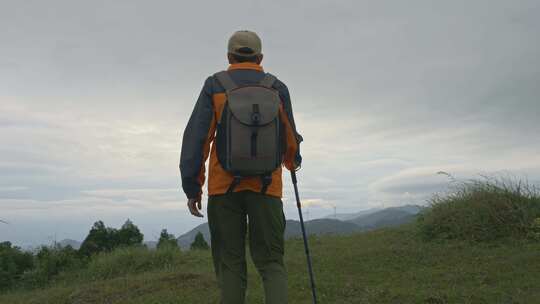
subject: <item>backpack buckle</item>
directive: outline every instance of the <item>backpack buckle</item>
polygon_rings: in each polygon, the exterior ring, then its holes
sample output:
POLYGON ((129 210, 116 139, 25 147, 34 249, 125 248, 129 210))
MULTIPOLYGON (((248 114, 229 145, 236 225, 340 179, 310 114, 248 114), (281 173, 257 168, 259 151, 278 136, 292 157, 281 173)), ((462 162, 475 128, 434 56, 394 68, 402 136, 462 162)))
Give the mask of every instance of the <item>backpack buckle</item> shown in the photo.
POLYGON ((260 123, 261 117, 261 116, 259 108, 259 104, 253 104, 252 107, 252 111, 251 118, 252 122, 254 125, 258 125, 260 123))

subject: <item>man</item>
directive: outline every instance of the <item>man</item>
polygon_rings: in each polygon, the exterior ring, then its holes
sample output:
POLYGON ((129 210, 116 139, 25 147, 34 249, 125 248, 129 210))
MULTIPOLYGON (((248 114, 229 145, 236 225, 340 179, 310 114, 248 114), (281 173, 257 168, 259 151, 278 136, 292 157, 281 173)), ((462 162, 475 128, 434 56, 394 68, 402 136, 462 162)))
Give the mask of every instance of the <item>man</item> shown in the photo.
MULTIPOLYGON (((208 181, 208 204, 207 211, 210 230, 213 261, 218 282, 220 287, 222 304, 244 304, 247 281, 245 251, 246 232, 249 231, 249 243, 251 256, 264 284, 266 304, 287 304, 287 276, 283 261, 285 220, 282 201, 282 164, 289 170, 296 170, 301 164, 299 145, 303 138, 297 133, 294 121, 289 93, 287 87, 273 76, 264 72, 261 63, 263 58, 261 41, 255 32, 247 31, 238 31, 231 36, 228 43, 228 60, 230 65, 227 71, 216 74, 207 78, 183 135, 180 165, 183 189, 187 196, 189 210, 192 215, 200 217, 202 188, 205 180, 205 162, 210 155, 208 181), (276 169, 264 176, 238 176, 230 170, 230 162, 224 160, 224 155, 237 146, 227 149, 222 148, 224 140, 220 141, 220 128, 224 128, 226 114, 235 116, 231 97, 234 89, 250 87, 261 94, 261 87, 265 87, 272 92, 277 100, 275 129, 279 129, 280 153, 276 169)), ((256 142, 259 117, 259 101, 250 100, 249 94, 241 101, 253 107, 253 111, 248 118, 253 122, 250 127, 253 131, 250 139, 256 142)), ((260 101, 263 120, 268 108, 263 105, 268 104, 268 99, 260 101)), ((260 143, 253 145, 252 141, 251 156, 257 157, 257 149, 261 149, 260 143)), ((251 160, 249 156, 244 161, 247 165, 251 160)), ((235 164, 240 167, 244 164, 235 164)))

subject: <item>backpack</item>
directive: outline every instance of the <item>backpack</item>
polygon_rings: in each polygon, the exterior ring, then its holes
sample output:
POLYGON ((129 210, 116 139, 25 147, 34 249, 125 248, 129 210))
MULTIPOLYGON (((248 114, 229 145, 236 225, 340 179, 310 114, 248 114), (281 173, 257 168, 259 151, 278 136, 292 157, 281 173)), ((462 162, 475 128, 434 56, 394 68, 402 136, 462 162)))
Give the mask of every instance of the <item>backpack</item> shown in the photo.
POLYGON ((241 180, 246 177, 259 176, 262 182, 261 193, 265 193, 272 180, 272 172, 281 166, 282 162, 284 143, 283 128, 279 113, 281 101, 278 91, 271 87, 277 78, 270 74, 266 74, 262 81, 257 84, 239 86, 233 81, 228 72, 223 71, 214 75, 226 91, 226 99, 222 114, 217 124, 216 147, 219 161, 222 167, 233 175, 234 179, 227 192, 231 193, 241 180))

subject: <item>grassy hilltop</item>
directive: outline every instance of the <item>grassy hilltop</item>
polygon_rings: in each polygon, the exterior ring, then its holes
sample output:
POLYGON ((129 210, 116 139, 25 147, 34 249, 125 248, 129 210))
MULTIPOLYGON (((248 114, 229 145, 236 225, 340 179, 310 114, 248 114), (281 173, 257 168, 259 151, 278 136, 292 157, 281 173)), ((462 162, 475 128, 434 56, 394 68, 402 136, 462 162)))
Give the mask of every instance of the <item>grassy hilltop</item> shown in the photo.
MULTIPOLYGON (((488 182, 473 182, 458 188, 455 192, 443 197, 435 197, 432 202, 433 207, 422 213, 417 222, 396 228, 384 229, 347 236, 313 236, 310 240, 320 303, 425 303, 429 304, 448 303, 540 303, 540 198, 535 191, 512 185, 488 182)), ((181 251, 168 249, 153 251, 142 248, 125 248, 95 256, 85 265, 77 269, 67 270, 52 278, 50 283, 40 288, 26 289, 20 287, 0 295, 0 303, 140 303, 155 304, 178 303, 218 303, 218 292, 211 263, 210 252, 206 250, 181 251)), ((311 303, 303 246, 301 239, 291 239, 286 242, 286 262, 289 272, 290 304, 311 303)), ((262 286, 253 267, 250 263, 248 303, 262 303, 262 286)))

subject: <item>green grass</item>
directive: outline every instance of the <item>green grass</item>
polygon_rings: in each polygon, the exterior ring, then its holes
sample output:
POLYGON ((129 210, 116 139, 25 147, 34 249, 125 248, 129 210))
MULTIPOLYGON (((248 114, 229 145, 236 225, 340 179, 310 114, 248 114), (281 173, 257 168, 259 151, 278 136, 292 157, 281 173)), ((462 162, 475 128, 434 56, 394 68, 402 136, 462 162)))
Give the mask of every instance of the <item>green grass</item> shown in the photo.
POLYGON ((426 240, 443 239, 457 239, 481 242, 487 242, 505 238, 519 239, 530 238, 538 239, 540 226, 540 192, 536 187, 525 182, 499 178, 487 178, 454 184, 451 192, 443 196, 435 195, 430 200, 431 208, 428 208, 421 214, 419 224, 421 234, 426 240))
MULTIPOLYGON (((540 242, 506 241, 484 243, 474 243, 466 241, 425 242, 418 236, 416 225, 410 225, 394 229, 388 229, 342 237, 318 237, 310 239, 320 303, 521 303, 540 303, 540 242)), ((41 289, 12 291, 0 297, 0 303, 81 303, 187 303, 218 303, 218 292, 212 268, 209 251, 173 252, 148 252, 142 249, 124 249, 102 256, 92 262, 85 271, 63 273, 48 287, 41 289)), ((310 303, 310 293, 302 240, 289 240, 286 245, 286 261, 289 273, 290 303, 310 303)), ((250 265, 248 303, 262 303, 262 287, 254 268, 250 265)))

